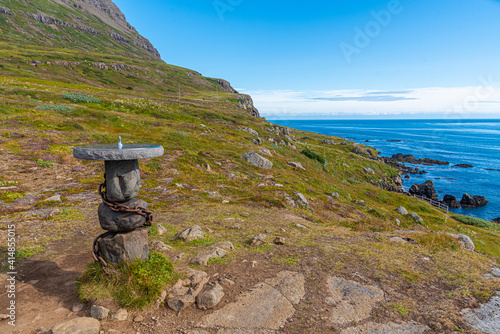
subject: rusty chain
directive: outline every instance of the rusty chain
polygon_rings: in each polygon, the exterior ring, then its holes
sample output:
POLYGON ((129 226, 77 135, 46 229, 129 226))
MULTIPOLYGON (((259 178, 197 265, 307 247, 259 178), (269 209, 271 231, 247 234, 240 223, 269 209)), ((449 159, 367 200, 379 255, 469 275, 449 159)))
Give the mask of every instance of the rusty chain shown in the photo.
MULTIPOLYGON (((144 226, 151 226, 152 224, 153 216, 151 211, 139 205, 134 208, 132 208, 120 203, 108 201, 106 193, 106 178, 104 175, 104 181, 99 187, 99 193, 101 196, 103 203, 109 207, 113 212, 134 213, 146 217, 146 221, 144 226)), ((103 258, 101 253, 99 249, 99 241, 110 235, 115 234, 108 231, 98 236, 94 241, 92 252, 93 257, 96 262, 100 263, 105 273, 109 275, 113 273, 118 273, 113 269, 107 268, 108 264, 103 258)))
POLYGON ((133 213, 141 215, 146 217, 146 221, 144 226, 151 226, 153 218, 152 212, 141 206, 136 206, 135 208, 131 208, 125 205, 119 203, 113 202, 108 201, 107 199, 105 187, 106 179, 99 187, 99 192, 102 198, 103 203, 107 205, 112 211, 118 212, 129 213, 133 213))
POLYGON ((100 264, 104 272, 109 275, 113 274, 117 274, 117 271, 111 268, 108 268, 108 264, 103 258, 101 253, 99 249, 99 241, 100 241, 109 235, 113 234, 114 233, 108 231, 98 236, 94 241, 93 246, 92 253, 94 260, 100 264))

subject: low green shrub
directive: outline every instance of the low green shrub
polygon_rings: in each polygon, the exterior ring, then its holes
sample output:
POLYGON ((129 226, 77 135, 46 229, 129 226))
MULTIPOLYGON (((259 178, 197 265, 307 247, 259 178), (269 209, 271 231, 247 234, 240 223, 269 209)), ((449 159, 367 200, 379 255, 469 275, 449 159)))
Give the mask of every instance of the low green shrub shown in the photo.
POLYGON ((100 100, 89 95, 76 93, 66 93, 62 95, 62 97, 76 103, 100 103, 100 100))
POLYGON ((55 111, 66 112, 73 111, 75 108, 71 106, 59 105, 41 105, 36 108, 36 109, 42 111, 46 111, 51 110, 55 111))
POLYGON ((453 214, 452 217, 458 221, 467 225, 469 225, 483 228, 487 228, 491 229, 500 230, 500 225, 492 222, 487 221, 483 219, 478 218, 464 215, 457 214, 453 214))
POLYGON ((87 266, 81 277, 77 280, 78 295, 83 301, 94 300, 101 300, 109 298, 114 298, 121 306, 132 309, 143 308, 149 306, 158 299, 161 293, 166 286, 174 282, 178 277, 170 260, 162 254, 158 253, 152 252, 149 259, 145 261, 138 260, 134 262, 130 263, 123 262, 119 265, 111 266, 117 272, 110 275, 106 274, 98 263, 93 263, 87 266))
POLYGON ((325 158, 318 154, 314 152, 307 148, 300 152, 309 158, 315 160, 316 160, 322 164, 325 164, 326 162, 325 158))

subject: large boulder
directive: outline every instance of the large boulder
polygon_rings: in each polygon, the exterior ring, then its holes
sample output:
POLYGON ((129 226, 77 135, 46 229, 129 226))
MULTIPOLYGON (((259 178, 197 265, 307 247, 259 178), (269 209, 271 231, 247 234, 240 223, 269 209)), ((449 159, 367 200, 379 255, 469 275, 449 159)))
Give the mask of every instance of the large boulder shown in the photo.
POLYGON ((462 207, 466 208, 483 206, 487 204, 488 202, 484 196, 480 196, 476 195, 475 196, 471 196, 468 194, 464 194, 462 198, 460 204, 461 202, 462 207))
POLYGON ((270 169, 273 167, 273 163, 267 159, 252 151, 249 151, 241 157, 241 158, 245 160, 250 164, 256 167, 266 169, 270 169))
POLYGON ((135 197, 139 191, 140 183, 140 174, 138 160, 125 160, 123 161, 105 161, 106 193, 108 200, 114 202, 125 202, 135 197))
POLYGON ((427 180, 425 183, 421 184, 416 184, 412 185, 409 191, 410 195, 416 195, 425 197, 431 199, 435 199, 439 198, 435 190, 433 182, 431 180, 427 180))
POLYGON ((452 208, 460 208, 461 206, 460 202, 458 202, 455 196, 449 195, 445 195, 443 199, 443 203, 447 205, 452 208))
POLYGON ((223 298, 224 294, 222 286, 217 283, 213 283, 204 289, 196 298, 196 304, 199 309, 204 310, 211 309, 218 305, 223 298))
POLYGON ((105 259, 113 263, 119 263, 124 261, 129 262, 134 261, 138 259, 143 260, 147 260, 149 256, 148 239, 147 228, 140 228, 136 230, 126 233, 118 233, 109 235, 99 241, 99 249, 104 258, 105 259))
POLYGON ((401 206, 396 209, 396 210, 399 214, 404 215, 408 215, 408 211, 407 210, 404 206, 401 206))
MULTIPOLYGON (((108 205, 101 203, 99 206, 98 211, 99 221, 102 228, 111 232, 129 232, 143 226, 146 222, 146 216, 135 213, 114 212, 108 205)), ((134 198, 120 204, 128 206, 130 208, 135 208, 139 206, 147 209, 147 204, 145 201, 134 198)))

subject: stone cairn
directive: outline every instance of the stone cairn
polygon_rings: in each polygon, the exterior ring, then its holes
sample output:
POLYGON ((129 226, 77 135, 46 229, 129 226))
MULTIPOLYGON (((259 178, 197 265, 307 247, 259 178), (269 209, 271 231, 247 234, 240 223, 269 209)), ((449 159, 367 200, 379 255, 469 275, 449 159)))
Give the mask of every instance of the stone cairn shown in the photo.
POLYGON ((140 189, 140 173, 138 159, 157 157, 163 155, 163 147, 159 145, 145 144, 121 144, 121 138, 119 144, 107 144, 91 145, 76 147, 73 152, 74 157, 86 160, 105 160, 105 179, 98 189, 103 201, 99 206, 98 213, 100 225, 106 232, 96 238, 93 245, 93 255, 95 260, 100 263, 105 271, 109 273, 106 261, 117 264, 121 262, 131 262, 139 259, 144 260, 149 259, 148 238, 147 227, 152 225, 152 213, 147 208, 147 203, 135 197, 140 189))
POLYGON ((99 191, 103 200, 98 209, 99 222, 102 228, 107 231, 95 240, 93 249, 95 259, 102 263, 103 258, 115 264, 124 261, 129 262, 138 259, 145 260, 149 258, 147 226, 151 226, 152 220, 152 213, 147 209, 147 202, 135 198, 139 190, 140 184, 140 174, 138 160, 129 160, 125 161, 105 161, 105 181, 100 187, 99 191))

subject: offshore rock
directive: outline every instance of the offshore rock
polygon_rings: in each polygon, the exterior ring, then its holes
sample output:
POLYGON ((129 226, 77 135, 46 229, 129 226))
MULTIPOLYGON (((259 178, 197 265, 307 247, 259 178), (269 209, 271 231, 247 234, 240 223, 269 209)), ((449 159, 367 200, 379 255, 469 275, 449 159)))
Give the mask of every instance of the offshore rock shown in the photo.
POLYGON ((462 198, 460 204, 461 202, 462 207, 466 208, 469 207, 477 207, 486 205, 488 202, 484 196, 480 196, 474 195, 476 196, 471 196, 468 194, 464 194, 462 198))
POLYGON ((449 195, 445 195, 443 199, 443 203, 447 205, 452 208, 460 208, 461 206, 460 202, 458 202, 455 196, 449 195))
POLYGON ((113 263, 119 263, 124 261, 129 262, 137 260, 147 260, 149 256, 148 239, 147 228, 140 228, 134 231, 126 233, 119 233, 110 235, 102 239, 99 243, 99 249, 104 258, 105 259, 113 263))
POLYGON ((416 195, 425 197, 431 199, 435 199, 439 198, 435 190, 433 182, 431 180, 427 180, 425 183, 421 184, 416 184, 412 185, 409 191, 410 195, 416 195))
MULTIPOLYGON (((134 213, 130 213, 116 212, 110 209, 108 205, 101 203, 98 209, 99 221, 102 228, 111 232, 129 232, 143 226, 146 222, 146 217, 142 215, 134 213)), ((135 198, 121 204, 125 205, 131 208, 139 206, 143 207, 147 209, 147 203, 142 200, 135 198)))
POLYGON ((137 195, 140 185, 140 174, 138 160, 126 160, 122 161, 105 161, 106 187, 106 191, 107 199, 112 202, 124 202, 131 199, 137 195))

